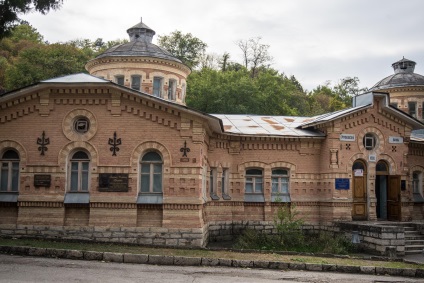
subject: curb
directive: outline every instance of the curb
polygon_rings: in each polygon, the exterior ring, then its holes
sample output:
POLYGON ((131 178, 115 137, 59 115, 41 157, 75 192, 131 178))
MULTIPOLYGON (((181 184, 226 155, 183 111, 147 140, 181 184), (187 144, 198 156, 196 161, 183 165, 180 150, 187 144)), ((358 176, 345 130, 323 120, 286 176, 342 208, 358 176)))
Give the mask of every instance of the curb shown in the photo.
POLYGON ((86 251, 45 248, 40 248, 17 246, 0 246, 0 253, 2 254, 56 258, 60 258, 78 260, 90 260, 123 263, 186 266, 214 266, 227 267, 250 268, 281 270, 298 270, 312 271, 350 273, 372 275, 385 275, 420 278, 424 278, 424 269, 392 268, 368 266, 355 266, 331 264, 295 263, 256 260, 241 260, 217 258, 190 257, 178 256, 156 255, 121 253, 86 251))

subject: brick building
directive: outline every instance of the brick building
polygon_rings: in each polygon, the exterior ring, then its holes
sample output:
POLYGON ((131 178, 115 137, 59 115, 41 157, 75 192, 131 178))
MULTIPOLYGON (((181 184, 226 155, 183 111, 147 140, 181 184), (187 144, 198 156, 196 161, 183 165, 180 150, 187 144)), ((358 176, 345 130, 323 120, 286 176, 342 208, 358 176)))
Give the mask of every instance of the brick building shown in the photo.
MULTIPOLYGON (((293 204, 309 225, 330 226, 336 221, 379 220, 407 221, 423 219, 424 135, 419 133, 424 127, 422 115, 415 116, 402 107, 416 98, 417 105, 424 100, 424 81, 409 68, 393 85, 393 80, 383 80, 368 93, 355 97, 351 108, 314 117, 261 116, 247 115, 210 115, 198 112, 185 106, 186 79, 191 71, 182 62, 151 42, 155 32, 141 22, 128 30, 130 42, 114 47, 87 63, 86 67, 90 74, 77 74, 51 79, 0 96, 0 156, 2 164, 0 178, 0 230, 2 234, 164 245, 204 246, 210 238, 231 235, 239 226, 260 225, 266 229, 273 221, 273 212, 279 200, 293 204), (391 95, 399 101, 397 107, 392 106, 391 95)), ((414 62, 404 59, 399 64, 414 62)), ((416 113, 423 109, 417 106, 416 113)))

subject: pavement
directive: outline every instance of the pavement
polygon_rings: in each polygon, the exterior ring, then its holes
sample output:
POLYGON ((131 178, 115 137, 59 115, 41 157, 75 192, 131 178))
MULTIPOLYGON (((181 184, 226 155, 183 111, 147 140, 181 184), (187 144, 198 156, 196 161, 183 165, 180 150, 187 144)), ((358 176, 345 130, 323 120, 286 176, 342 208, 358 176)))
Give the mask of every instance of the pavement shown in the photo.
POLYGON ((402 259, 406 262, 416 263, 420 264, 424 264, 424 252, 420 254, 407 255, 402 259))

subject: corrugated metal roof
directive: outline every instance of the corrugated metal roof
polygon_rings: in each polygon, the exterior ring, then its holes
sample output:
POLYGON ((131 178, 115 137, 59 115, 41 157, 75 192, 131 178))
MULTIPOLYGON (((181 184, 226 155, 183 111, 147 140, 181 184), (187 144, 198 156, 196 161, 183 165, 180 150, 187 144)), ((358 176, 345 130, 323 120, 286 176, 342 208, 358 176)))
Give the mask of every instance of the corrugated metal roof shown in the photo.
POLYGON ((103 79, 88 74, 82 73, 76 73, 78 74, 73 74, 64 76, 41 81, 41 83, 107 83, 110 81, 103 79))
POLYGON ((274 116, 245 115, 210 114, 222 120, 225 133, 241 135, 275 136, 296 137, 323 137, 325 136, 322 132, 308 130, 297 128, 300 125, 306 121, 312 119, 308 117, 274 116))

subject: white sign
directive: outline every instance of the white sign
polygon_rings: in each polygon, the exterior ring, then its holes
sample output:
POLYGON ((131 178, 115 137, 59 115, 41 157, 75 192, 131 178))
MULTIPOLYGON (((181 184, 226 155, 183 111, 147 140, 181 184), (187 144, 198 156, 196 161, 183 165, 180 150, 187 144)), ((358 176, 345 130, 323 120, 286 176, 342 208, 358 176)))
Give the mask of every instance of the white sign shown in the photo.
POLYGON ((403 142, 403 137, 399 137, 389 136, 389 143, 392 144, 402 144, 403 142))
POLYGON ((354 175, 355 177, 359 177, 363 176, 363 169, 355 169, 354 171, 354 175))
POLYGON ((355 141, 355 135, 353 134, 340 134, 340 141, 355 141))
POLYGON ((369 161, 372 162, 376 162, 376 155, 372 154, 374 155, 369 155, 369 161))

